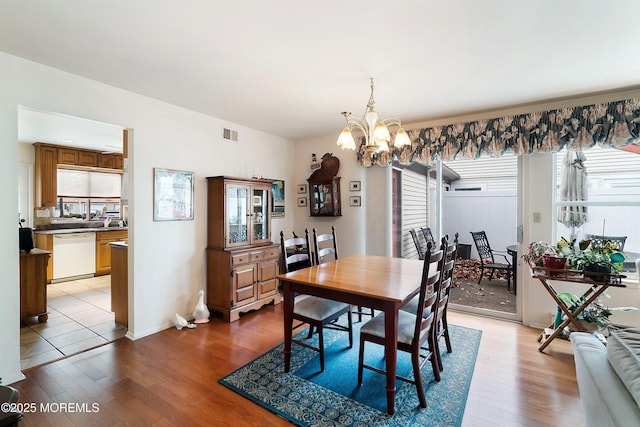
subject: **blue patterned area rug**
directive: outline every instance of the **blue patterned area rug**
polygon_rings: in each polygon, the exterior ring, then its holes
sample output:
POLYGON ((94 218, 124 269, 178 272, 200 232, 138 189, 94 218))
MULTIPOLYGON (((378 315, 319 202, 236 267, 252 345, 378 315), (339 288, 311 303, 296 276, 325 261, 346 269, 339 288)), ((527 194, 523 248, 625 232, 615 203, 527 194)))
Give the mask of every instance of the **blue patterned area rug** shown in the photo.
MULTIPOLYGON (((461 424, 481 336, 481 331, 450 324, 453 353, 447 353, 442 339, 444 371, 440 383, 434 380, 431 364, 427 362, 423 367, 422 376, 426 389, 427 408, 421 410, 414 385, 396 381, 395 413, 392 417, 386 413, 386 376, 364 369, 363 386, 357 387, 359 323, 354 323, 354 346, 349 350, 347 333, 325 329, 325 372, 320 372, 318 353, 295 344, 292 349, 291 369, 289 373, 284 373, 283 343, 239 369, 219 380, 220 383, 299 426, 349 426, 358 427, 381 426, 457 426, 461 424)), ((365 349, 365 363, 384 368, 383 347, 367 341, 365 349)), ((397 374, 413 378, 409 354, 404 352, 398 352, 397 374)), ((317 333, 309 340, 317 342, 317 333)), ((307 335, 305 329, 298 337, 307 335)))

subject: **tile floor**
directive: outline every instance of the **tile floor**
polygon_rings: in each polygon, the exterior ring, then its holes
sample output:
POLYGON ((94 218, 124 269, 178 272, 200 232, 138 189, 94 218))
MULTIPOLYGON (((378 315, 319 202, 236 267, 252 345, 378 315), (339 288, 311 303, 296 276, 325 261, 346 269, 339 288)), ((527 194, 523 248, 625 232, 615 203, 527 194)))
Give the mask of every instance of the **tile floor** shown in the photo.
POLYGON ((110 310, 111 305, 110 294, 110 275, 47 285, 48 321, 43 323, 37 323, 37 318, 33 318, 26 324, 21 325, 21 369, 25 369, 69 356, 107 343, 124 336, 127 330, 121 325, 115 323, 114 314, 110 310))

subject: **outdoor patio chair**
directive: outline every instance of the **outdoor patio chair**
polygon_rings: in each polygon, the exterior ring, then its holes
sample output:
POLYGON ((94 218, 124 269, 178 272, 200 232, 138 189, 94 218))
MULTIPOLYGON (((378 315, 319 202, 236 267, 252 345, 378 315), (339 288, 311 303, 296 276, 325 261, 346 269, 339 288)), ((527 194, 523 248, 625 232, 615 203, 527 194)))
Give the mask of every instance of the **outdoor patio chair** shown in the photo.
MULTIPOLYGON (((318 234, 316 229, 313 227, 313 235, 315 255, 316 264, 318 265, 325 261, 325 257, 330 257, 330 260, 338 260, 337 242, 334 225, 331 228, 331 233, 322 234, 318 234), (324 242, 329 242, 328 244, 324 242)), ((358 315, 358 321, 362 322, 362 314, 367 315, 374 316, 374 312, 373 308, 357 306, 357 311, 353 311, 353 313, 358 315)))
POLYGON ((477 232, 471 232, 476 248, 480 258, 481 266, 481 270, 478 282, 480 284, 484 274, 484 269, 491 269, 489 280, 492 280, 495 270, 505 270, 507 277, 507 290, 511 291, 511 282, 512 266, 509 261, 509 257, 506 251, 496 251, 491 249, 485 230, 477 232), (505 262, 496 262, 495 257, 499 256, 504 258, 505 262))
MULTIPOLYGON (((397 379, 415 385, 419 399, 420 407, 426 408, 427 404, 422 380, 421 369, 427 361, 431 361, 433 371, 436 381, 441 381, 440 373, 435 354, 434 331, 434 325, 437 294, 432 290, 437 288, 440 277, 440 269, 443 264, 443 254, 442 250, 431 251, 432 245, 428 244, 424 262, 420 288, 418 311, 415 315, 402 310, 398 311, 398 336, 397 349, 411 354, 413 373, 413 379, 400 376, 396 376, 397 379), (437 268, 435 272, 430 272, 431 263, 437 263, 437 268), (423 316, 426 312, 429 315, 423 316)), ((358 369, 358 386, 362 386, 363 378, 363 369, 365 368, 381 374, 386 374, 383 370, 376 367, 364 364, 365 341, 385 345, 385 318, 383 312, 363 325, 360 332, 360 343, 358 369)))
POLYGON ((412 238, 418 254, 420 260, 424 260, 425 254, 415 230, 416 229, 410 229, 409 231, 412 238))
POLYGON ((429 227, 421 227, 421 231, 425 240, 426 243, 431 242, 434 247, 435 247, 436 243, 432 233, 429 227))
MULTIPOLYGON (((299 345, 319 352, 321 371, 324 371, 325 362, 324 357, 324 351, 323 328, 345 331, 349 333, 349 349, 353 343, 352 316, 349 304, 309 295, 302 295, 294 300, 293 319, 301 322, 293 327, 294 330, 306 324, 310 325, 307 339, 311 338, 314 328, 318 331, 318 347, 309 344, 300 338, 291 340, 299 345), (345 312, 348 317, 348 325, 345 326, 335 323, 345 312)), ((280 232, 281 240, 281 251, 285 273, 312 266, 312 258, 310 252, 309 237, 308 230, 305 229, 305 237, 299 237, 285 240, 283 232, 280 232), (295 253, 290 254, 289 248, 295 248, 295 253)))
POLYGON ((601 245, 605 241, 609 241, 618 245, 618 249, 623 252, 627 237, 628 236, 607 236, 603 235, 585 234, 585 239, 601 245))

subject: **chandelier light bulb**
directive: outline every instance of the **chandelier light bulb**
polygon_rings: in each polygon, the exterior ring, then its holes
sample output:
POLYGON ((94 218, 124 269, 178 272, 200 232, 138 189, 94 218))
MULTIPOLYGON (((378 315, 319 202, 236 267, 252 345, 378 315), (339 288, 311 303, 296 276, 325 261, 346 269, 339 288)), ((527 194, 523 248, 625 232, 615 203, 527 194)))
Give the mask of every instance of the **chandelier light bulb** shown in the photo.
POLYGON ((396 133, 396 135, 394 141, 394 146, 397 147, 401 147, 412 144, 406 132, 403 128, 399 128, 399 129, 396 133))

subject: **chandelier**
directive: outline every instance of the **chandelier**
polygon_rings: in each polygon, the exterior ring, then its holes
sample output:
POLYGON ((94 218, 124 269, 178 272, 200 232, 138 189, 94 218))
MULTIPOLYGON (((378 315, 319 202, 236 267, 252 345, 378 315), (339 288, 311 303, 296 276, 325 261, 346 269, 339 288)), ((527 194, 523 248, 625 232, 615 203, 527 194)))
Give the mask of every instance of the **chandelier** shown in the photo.
POLYGON ((401 126, 400 120, 395 118, 388 119, 384 119, 374 110, 375 106, 374 95, 374 81, 372 77, 370 85, 371 91, 370 96, 363 119, 352 118, 350 112, 342 112, 347 124, 340 134, 337 141, 337 145, 343 149, 356 150, 355 141, 352 134, 352 130, 358 130, 364 134, 366 149, 375 152, 389 151, 389 145, 391 138, 388 126, 398 126, 395 136, 393 146, 398 148, 406 145, 410 145, 411 142, 406 132, 401 126))

